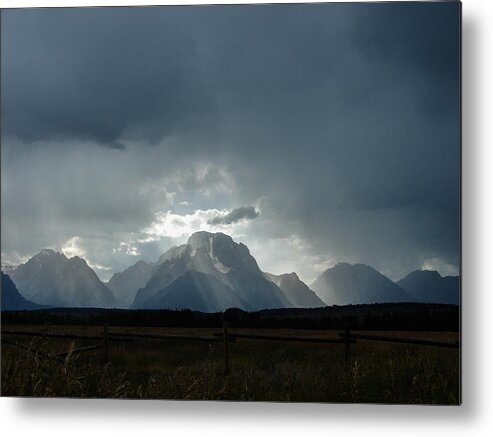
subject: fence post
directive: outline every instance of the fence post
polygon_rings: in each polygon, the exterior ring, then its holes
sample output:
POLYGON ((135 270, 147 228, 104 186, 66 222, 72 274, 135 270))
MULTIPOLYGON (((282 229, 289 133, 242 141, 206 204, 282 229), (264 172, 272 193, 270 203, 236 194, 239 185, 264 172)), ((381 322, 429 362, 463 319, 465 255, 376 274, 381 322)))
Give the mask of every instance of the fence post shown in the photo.
POLYGON ((224 320, 223 325, 224 349, 224 373, 227 374, 229 373, 229 345, 228 326, 228 322, 224 320))
POLYGON ((103 329, 103 344, 104 358, 104 362, 105 364, 109 362, 108 357, 108 328, 107 324, 104 324, 103 329))
POLYGON ((347 363, 349 358, 350 348, 350 329, 349 324, 347 321, 345 324, 345 362, 347 363))

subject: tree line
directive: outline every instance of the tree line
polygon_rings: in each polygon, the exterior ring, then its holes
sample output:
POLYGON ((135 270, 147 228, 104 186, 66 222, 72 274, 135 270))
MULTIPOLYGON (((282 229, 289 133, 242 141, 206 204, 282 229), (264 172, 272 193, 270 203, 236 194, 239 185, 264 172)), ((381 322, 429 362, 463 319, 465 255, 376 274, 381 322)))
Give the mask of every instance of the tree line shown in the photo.
POLYGON ((459 307, 455 305, 425 304, 401 303, 403 304, 377 304, 336 306, 310 309, 292 308, 247 312, 236 308, 216 313, 205 313, 188 310, 139 310, 64 308, 29 311, 2 312, 2 323, 44 324, 57 325, 96 325, 164 327, 193 327, 218 328, 222 326, 223 321, 228 321, 230 328, 257 328, 274 329, 279 328, 302 329, 329 329, 342 330, 348 322, 352 330, 388 330, 411 331, 460 331, 460 314, 459 307))

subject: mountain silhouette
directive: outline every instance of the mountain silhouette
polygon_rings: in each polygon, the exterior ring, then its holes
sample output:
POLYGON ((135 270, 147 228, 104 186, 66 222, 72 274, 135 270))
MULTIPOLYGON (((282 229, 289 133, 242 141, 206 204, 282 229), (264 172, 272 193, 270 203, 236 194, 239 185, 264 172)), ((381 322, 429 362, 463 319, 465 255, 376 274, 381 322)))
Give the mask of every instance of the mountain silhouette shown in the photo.
POLYGON ((1 310, 4 311, 32 310, 42 308, 41 306, 29 301, 22 296, 17 289, 15 285, 11 279, 8 275, 1 272, 1 310))
POLYGON ((459 304, 460 300, 460 280, 459 276, 449 276, 443 277, 436 271, 419 270, 412 272, 396 283, 418 300, 423 302, 430 303, 459 304))
POLYGON ((356 264, 340 263, 327 270, 318 277, 311 287, 320 297, 325 302, 329 305, 338 305, 372 303, 397 302, 408 302, 417 300, 384 275, 368 265, 362 264, 356 264))

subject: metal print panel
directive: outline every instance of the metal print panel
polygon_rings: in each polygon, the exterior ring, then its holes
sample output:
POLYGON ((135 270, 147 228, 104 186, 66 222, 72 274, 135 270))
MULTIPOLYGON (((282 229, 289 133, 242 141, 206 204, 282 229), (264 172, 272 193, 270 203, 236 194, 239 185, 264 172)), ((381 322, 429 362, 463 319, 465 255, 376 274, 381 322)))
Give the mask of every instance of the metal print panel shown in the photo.
POLYGON ((1 396, 427 404, 460 405, 460 5, 459 1, 256 5, 24 9, 1 10, 1 341, 1 396))

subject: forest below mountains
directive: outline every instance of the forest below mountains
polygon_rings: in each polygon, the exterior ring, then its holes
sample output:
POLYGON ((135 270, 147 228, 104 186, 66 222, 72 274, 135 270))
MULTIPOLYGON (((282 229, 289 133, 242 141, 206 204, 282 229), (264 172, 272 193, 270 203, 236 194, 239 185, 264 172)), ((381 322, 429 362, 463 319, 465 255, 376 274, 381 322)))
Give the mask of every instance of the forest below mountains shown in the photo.
POLYGON ((64 325, 92 325, 129 326, 169 327, 221 327, 223 321, 228 321, 232 328, 280 328, 303 329, 343 329, 347 322, 352 329, 373 330, 422 331, 460 331, 460 318, 459 307, 455 305, 410 303, 388 304, 378 304, 336 306, 310 309, 298 308, 290 308, 249 312, 238 309, 229 309, 224 312, 208 313, 186 310, 125 310, 65 308, 28 311, 2 312, 2 323, 10 323, 64 325))

